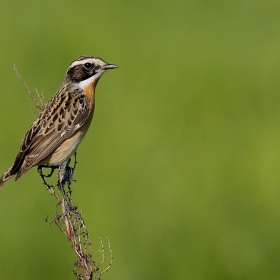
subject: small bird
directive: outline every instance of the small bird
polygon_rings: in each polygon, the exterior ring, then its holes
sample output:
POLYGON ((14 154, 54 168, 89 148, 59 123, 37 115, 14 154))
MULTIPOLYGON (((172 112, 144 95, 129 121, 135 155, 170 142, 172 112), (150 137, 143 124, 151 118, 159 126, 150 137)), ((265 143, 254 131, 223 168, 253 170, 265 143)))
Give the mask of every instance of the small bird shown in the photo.
POLYGON ((76 151, 78 146, 83 139, 91 123, 93 116, 95 104, 95 88, 102 74, 107 70, 117 68, 115 64, 110 64, 98 57, 86 55, 78 58, 72 62, 68 68, 62 84, 59 89, 49 102, 45 105, 37 118, 26 133, 22 141, 19 152, 13 164, 4 174, 0 179, 0 187, 2 187, 9 179, 15 175, 15 180, 17 180, 34 166, 60 168, 67 165, 71 157, 76 151))

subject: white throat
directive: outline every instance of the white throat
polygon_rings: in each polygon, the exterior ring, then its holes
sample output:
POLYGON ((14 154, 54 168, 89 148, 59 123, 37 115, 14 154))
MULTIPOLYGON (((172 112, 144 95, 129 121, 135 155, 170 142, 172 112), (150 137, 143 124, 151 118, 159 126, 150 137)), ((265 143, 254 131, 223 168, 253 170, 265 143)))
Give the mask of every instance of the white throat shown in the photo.
POLYGON ((97 79, 101 76, 104 71, 101 71, 97 73, 93 76, 89 77, 89 78, 78 83, 78 87, 83 90, 88 86, 91 84, 97 79))

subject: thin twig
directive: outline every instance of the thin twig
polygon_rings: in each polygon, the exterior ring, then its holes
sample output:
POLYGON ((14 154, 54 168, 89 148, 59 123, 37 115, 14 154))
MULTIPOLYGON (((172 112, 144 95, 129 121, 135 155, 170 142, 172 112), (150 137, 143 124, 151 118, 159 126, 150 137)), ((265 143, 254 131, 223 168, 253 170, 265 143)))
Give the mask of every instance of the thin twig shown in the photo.
POLYGON ((45 104, 44 97, 45 99, 43 91, 41 94, 39 93, 37 88, 35 88, 36 93, 41 104, 41 107, 44 108, 45 104))
MULTIPOLYGON (((96 280, 101 280, 101 278, 100 277, 111 268, 113 261, 113 255, 111 246, 110 241, 108 237, 109 236, 106 236, 107 240, 107 242, 110 254, 110 260, 108 265, 102 272, 97 275, 96 280)), ((103 246, 101 253, 102 251, 102 260, 100 264, 100 265, 105 261, 104 250, 103 244, 101 238, 100 241, 102 245, 102 248, 103 246)))
POLYGON ((14 64, 14 70, 16 73, 16 74, 20 80, 24 85, 26 90, 30 96, 32 100, 36 105, 36 106, 39 110, 43 110, 44 106, 45 106, 44 101, 44 97, 43 93, 40 95, 37 90, 36 88, 36 91, 37 95, 41 104, 39 104, 35 96, 30 90, 26 81, 22 78, 17 69, 15 63, 14 64))

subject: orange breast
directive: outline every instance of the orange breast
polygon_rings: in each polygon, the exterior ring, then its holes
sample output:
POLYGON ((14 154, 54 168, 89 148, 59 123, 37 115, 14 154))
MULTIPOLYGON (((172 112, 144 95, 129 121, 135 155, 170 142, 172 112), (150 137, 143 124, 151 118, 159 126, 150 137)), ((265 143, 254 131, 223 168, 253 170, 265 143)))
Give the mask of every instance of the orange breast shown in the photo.
POLYGON ((92 106, 93 106, 94 102, 94 94, 95 88, 97 84, 99 79, 96 79, 95 81, 88 85, 84 88, 84 92, 85 96, 89 99, 92 106))

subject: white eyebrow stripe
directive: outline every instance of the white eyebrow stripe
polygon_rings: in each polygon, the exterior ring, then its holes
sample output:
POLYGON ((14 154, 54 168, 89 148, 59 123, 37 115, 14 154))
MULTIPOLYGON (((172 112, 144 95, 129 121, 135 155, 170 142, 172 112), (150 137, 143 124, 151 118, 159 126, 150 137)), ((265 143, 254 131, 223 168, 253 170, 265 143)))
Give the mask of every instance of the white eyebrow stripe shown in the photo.
POLYGON ((80 60, 78 61, 74 61, 69 67, 69 68, 74 67, 74 66, 83 64, 88 63, 86 62, 92 63, 103 66, 103 65, 107 64, 106 63, 99 59, 89 58, 87 59, 80 60))

